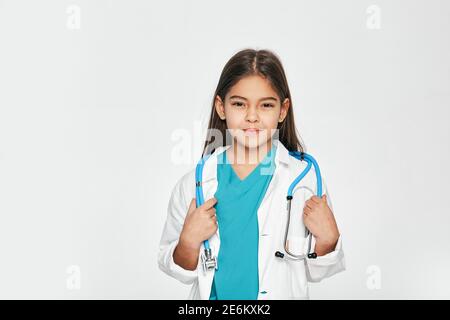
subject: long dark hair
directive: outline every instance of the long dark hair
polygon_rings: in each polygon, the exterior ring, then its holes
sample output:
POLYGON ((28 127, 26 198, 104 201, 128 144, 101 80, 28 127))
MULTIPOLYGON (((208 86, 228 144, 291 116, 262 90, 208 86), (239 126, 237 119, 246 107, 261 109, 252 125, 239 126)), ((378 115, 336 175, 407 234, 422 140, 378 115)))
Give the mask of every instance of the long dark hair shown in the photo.
POLYGON ((224 146, 226 142, 226 121, 220 118, 215 108, 215 101, 217 94, 224 102, 226 95, 233 85, 246 76, 257 75, 261 76, 268 80, 280 98, 281 103, 288 97, 290 104, 287 115, 281 123, 278 123, 279 134, 278 138, 289 151, 296 151, 305 152, 305 148, 301 142, 297 135, 294 119, 291 96, 286 77, 281 61, 276 54, 268 50, 264 50, 244 49, 233 55, 223 68, 218 84, 213 97, 211 113, 208 128, 207 135, 203 150, 203 156, 213 152, 218 145, 224 146), (214 135, 211 129, 219 130, 222 134, 222 141, 211 141, 214 135), (209 147, 212 152, 207 152, 209 147), (215 145, 212 149, 210 144, 215 145))

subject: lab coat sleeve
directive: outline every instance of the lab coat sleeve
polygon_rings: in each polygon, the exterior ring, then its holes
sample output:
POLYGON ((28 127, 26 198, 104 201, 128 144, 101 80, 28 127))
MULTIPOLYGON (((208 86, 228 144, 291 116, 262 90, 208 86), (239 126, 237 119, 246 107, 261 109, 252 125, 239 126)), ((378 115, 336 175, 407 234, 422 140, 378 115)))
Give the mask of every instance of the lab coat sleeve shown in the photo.
POLYGON ((183 191, 182 185, 183 177, 175 186, 172 192, 168 206, 167 213, 167 217, 161 238, 158 256, 158 264, 160 269, 168 275, 186 284, 192 284, 197 278, 197 270, 187 270, 176 264, 173 259, 173 253, 178 243, 180 234, 183 226, 185 217, 188 209, 188 203, 183 191))
MULTIPOLYGON (((342 235, 340 235, 334 250, 323 256, 319 256, 315 259, 306 259, 306 270, 307 278, 309 282, 319 282, 324 279, 330 277, 335 274, 345 270, 345 260, 344 253, 342 245, 342 235)), ((327 203, 334 215, 330 196, 325 183, 324 179, 322 177, 322 182, 323 194, 327 194, 327 203)), ((313 237, 312 242, 312 250, 315 246, 315 237, 313 237)), ((336 221, 337 219, 336 215, 335 217, 336 221)))

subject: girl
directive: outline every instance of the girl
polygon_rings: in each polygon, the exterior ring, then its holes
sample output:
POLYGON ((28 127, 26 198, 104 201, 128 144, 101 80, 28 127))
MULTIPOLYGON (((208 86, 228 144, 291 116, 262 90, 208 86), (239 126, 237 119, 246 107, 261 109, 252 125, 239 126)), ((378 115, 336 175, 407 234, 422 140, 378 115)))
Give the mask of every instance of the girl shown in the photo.
POLYGON ((294 260, 280 257, 278 250, 284 250, 284 235, 287 222, 286 205, 286 194, 291 183, 305 168, 307 164, 289 155, 289 151, 305 151, 296 134, 291 97, 283 67, 278 57, 270 51, 246 49, 235 54, 224 67, 214 96, 203 156, 210 155, 203 168, 202 185, 205 203, 196 208, 195 189, 195 170, 190 171, 182 177, 174 187, 168 207, 167 219, 161 239, 158 261, 161 270, 184 283, 192 285, 189 299, 309 299, 308 282, 316 282, 346 269, 341 239, 325 184, 322 177, 323 197, 316 196, 318 182, 313 168, 294 189, 288 243, 288 251, 297 254, 304 253, 308 241, 305 237, 305 227, 311 232, 316 259, 294 260), (212 251, 217 258, 217 266, 211 270, 203 271, 201 261, 204 240, 208 240, 212 251))

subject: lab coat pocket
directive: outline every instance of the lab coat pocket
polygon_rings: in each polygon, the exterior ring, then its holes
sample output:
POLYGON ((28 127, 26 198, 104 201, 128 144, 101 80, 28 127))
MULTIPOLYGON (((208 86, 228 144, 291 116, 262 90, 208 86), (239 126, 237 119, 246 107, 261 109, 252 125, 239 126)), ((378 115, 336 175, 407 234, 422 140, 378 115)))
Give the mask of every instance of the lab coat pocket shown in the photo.
MULTIPOLYGON (((305 268, 305 260, 297 260, 285 259, 288 266, 288 275, 289 292, 288 299, 298 300, 309 299, 307 283, 305 268)), ((288 240, 288 248, 290 252, 296 255, 301 255, 306 253, 305 248, 305 243, 307 238, 297 235, 291 235, 288 240)))
POLYGON ((307 278, 306 280, 305 264, 304 260, 290 260, 289 258, 286 262, 288 267, 287 273, 288 271, 288 299, 294 300, 298 300, 309 299, 307 278))

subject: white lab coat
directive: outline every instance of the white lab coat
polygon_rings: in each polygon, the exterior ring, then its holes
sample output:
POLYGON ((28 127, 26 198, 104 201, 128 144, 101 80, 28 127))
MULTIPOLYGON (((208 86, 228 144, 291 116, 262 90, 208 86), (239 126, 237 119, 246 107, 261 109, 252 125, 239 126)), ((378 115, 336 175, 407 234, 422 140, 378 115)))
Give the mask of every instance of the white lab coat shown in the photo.
MULTIPOLYGON (((288 151, 280 141, 276 140, 275 170, 269 186, 257 212, 259 232, 258 261, 259 287, 258 300, 277 299, 309 299, 308 282, 318 282, 346 269, 341 236, 339 237, 335 250, 323 256, 319 256, 315 259, 293 261, 285 258, 281 259, 275 256, 276 250, 285 253, 283 244, 285 228, 287 222, 286 197, 289 186, 292 182, 306 167, 306 162, 297 159, 289 155, 288 151)), ((199 261, 196 270, 187 270, 174 263, 173 256, 190 202, 195 196, 195 168, 182 177, 175 185, 168 206, 167 218, 161 238, 158 259, 159 268, 167 274, 186 284, 193 284, 188 299, 209 299, 214 273, 213 269, 204 274, 200 257, 204 249, 202 244, 199 254, 199 261)), ((314 166, 294 189, 291 211, 291 226, 289 236, 289 250, 295 254, 306 253, 308 242, 305 237, 305 229, 302 218, 304 202, 316 193, 316 179, 314 166)), ((217 155, 228 149, 230 145, 216 148, 215 152, 204 164, 202 183, 205 201, 213 197, 218 185, 216 173, 217 167, 217 155)), ((208 240, 213 253, 217 258, 220 249, 219 224, 217 232, 208 240)), ((328 191, 322 176, 322 194, 327 194, 328 204, 333 211, 328 191)), ((313 236, 312 250, 316 242, 313 236)), ((336 221, 339 217, 335 215, 336 221)))

